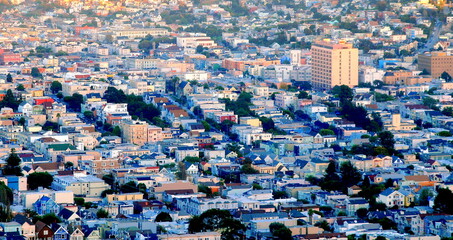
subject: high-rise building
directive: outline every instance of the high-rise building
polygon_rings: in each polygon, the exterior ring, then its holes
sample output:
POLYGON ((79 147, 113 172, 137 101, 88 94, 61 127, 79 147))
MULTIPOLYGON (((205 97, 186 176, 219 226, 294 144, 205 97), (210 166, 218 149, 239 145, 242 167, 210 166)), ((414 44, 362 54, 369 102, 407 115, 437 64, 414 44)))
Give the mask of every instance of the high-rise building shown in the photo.
POLYGON ((431 53, 420 55, 418 57, 418 69, 421 71, 426 70, 433 78, 437 78, 441 76, 443 72, 447 72, 450 76, 453 76, 453 55, 450 55, 445 52, 431 52, 431 53))
POLYGON ((311 48, 312 56, 312 84, 314 88, 321 89, 330 89, 337 85, 346 85, 350 87, 358 86, 358 49, 353 47, 353 45, 344 41, 338 41, 324 40, 313 43, 311 48))

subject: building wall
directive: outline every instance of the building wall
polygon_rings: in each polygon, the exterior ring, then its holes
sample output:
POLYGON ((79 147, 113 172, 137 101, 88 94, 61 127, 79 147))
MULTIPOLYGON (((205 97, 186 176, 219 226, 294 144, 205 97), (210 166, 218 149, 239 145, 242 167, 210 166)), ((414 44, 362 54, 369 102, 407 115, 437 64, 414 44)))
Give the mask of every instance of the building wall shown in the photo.
POLYGON ((337 43, 325 40, 317 42, 312 46, 312 83, 315 88, 324 89, 330 89, 337 85, 346 85, 350 87, 358 86, 358 49, 352 47, 352 45, 341 41, 337 43))

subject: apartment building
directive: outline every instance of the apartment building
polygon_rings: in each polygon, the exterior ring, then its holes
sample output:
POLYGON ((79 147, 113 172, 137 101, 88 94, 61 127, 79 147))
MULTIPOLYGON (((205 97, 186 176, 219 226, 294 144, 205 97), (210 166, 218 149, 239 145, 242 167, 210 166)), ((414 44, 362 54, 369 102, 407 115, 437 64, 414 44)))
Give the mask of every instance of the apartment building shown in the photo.
POLYGON ((445 52, 430 52, 432 53, 423 54, 418 56, 418 70, 422 71, 425 70, 434 78, 437 78, 441 76, 443 72, 447 72, 450 76, 453 76, 453 55, 450 55, 445 52))
POLYGON ((322 40, 314 43, 311 48, 312 54, 312 86, 319 89, 330 89, 338 85, 346 85, 350 87, 358 86, 358 49, 353 47, 353 45, 344 41, 340 41, 322 40))

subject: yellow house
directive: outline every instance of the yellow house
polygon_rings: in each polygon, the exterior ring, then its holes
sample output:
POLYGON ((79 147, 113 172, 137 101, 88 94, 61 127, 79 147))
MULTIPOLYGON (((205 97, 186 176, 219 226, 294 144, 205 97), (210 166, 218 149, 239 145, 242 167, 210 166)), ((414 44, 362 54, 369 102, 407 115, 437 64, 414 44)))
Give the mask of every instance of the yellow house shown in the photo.
POLYGON ((114 194, 107 194, 106 196, 107 202, 120 201, 140 200, 143 200, 143 193, 139 192, 134 192, 136 193, 132 193, 114 194))
POLYGON ((252 165, 253 167, 254 168, 259 171, 259 173, 273 174, 278 171, 288 171, 288 169, 280 162, 273 166, 269 165, 252 165))

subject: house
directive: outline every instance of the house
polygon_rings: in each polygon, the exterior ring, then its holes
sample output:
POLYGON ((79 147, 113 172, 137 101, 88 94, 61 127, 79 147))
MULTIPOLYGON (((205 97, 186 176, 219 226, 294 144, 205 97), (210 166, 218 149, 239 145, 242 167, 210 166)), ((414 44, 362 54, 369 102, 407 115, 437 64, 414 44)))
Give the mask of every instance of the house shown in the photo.
POLYGON ((36 240, 48 240, 53 239, 54 235, 54 231, 46 224, 40 221, 39 221, 35 224, 36 240))
POLYGON ((192 175, 197 175, 198 173, 198 164, 193 163, 189 162, 184 162, 185 164, 187 174, 192 175))
POLYGON ((36 236, 35 231, 35 226, 30 219, 29 219, 23 215, 19 214, 17 214, 14 218, 13 220, 18 223, 21 224, 22 233, 21 233, 27 240, 31 240, 35 239, 36 236))
POLYGON ((183 96, 188 96, 188 95, 193 93, 194 91, 193 87, 189 84, 191 83, 187 81, 182 81, 178 86, 177 91, 178 95, 183 96))
POLYGON ((405 202, 405 197, 400 191, 390 188, 387 189, 380 193, 377 199, 377 202, 381 202, 383 203, 388 207, 395 207, 393 206, 403 207, 405 202))
POLYGON ((59 212, 58 216, 64 221, 62 222, 70 223, 74 223, 79 222, 81 218, 80 217, 78 214, 72 211, 65 208, 64 208, 59 212))
POLYGON ((60 210, 60 206, 52 199, 47 196, 43 196, 33 204, 34 210, 35 211, 40 215, 49 214, 49 213, 53 213, 57 214, 60 210))
POLYGON ((352 198, 346 199, 346 212, 348 216, 355 216, 357 211, 357 210, 362 208, 367 209, 369 208, 369 204, 367 200, 363 198, 359 197, 357 198, 352 198))
POLYGON ((52 229, 54 232, 54 236, 53 240, 67 240, 69 236, 69 234, 66 228, 59 224, 55 223, 53 224, 52 225, 52 229))
POLYGON ((80 227, 75 226, 71 225, 69 225, 68 228, 69 236, 69 240, 83 240, 84 238, 84 234, 80 227))

